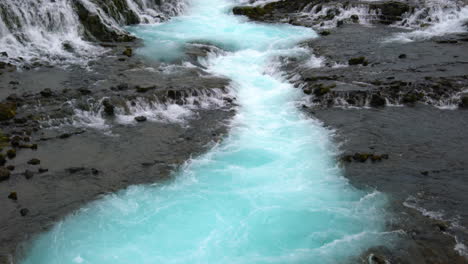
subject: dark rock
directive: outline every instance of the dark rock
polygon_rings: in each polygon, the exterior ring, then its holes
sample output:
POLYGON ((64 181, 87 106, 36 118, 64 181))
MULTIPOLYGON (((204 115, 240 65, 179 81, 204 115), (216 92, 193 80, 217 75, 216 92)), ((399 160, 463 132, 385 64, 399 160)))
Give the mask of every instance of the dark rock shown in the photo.
POLYGON ((92 93, 92 91, 88 89, 84 88, 81 88, 77 90, 83 95, 88 95, 92 93))
POLYGON ((139 116, 135 117, 135 120, 138 122, 143 122, 147 121, 147 118, 144 116, 139 116))
POLYGON ((25 216, 29 213, 29 210, 26 208, 22 208, 20 211, 20 215, 24 217, 25 216))
POLYGON ((83 167, 72 167, 65 170, 71 174, 74 174, 78 172, 84 171, 86 169, 83 167))
POLYGON ((41 174, 49 171, 48 170, 48 169, 40 167, 38 170, 38 173, 42 173, 41 174))
POLYGON ((23 174, 24 175, 26 179, 31 179, 34 175, 34 173, 32 171, 26 170, 25 171, 23 174))
POLYGON ((151 86, 145 87, 135 86, 136 91, 139 93, 145 93, 151 90, 156 89, 156 86, 151 86))
POLYGON ((359 16, 354 14, 355 15, 351 15, 351 17, 350 17, 353 22, 355 23, 359 22, 359 16))
POLYGON ((356 153, 353 155, 353 159, 356 161, 362 162, 363 163, 367 161, 368 159, 372 154, 364 153, 356 153))
POLYGON ((0 182, 3 181, 7 180, 9 179, 11 174, 9 169, 8 171, 8 169, 4 167, 0 167, 0 182))
POLYGON ((112 104, 111 103, 109 99, 106 99, 102 101, 102 104, 104 108, 104 113, 109 116, 114 116, 115 112, 115 106, 112 104))
POLYGON ((29 159, 28 164, 33 165, 39 165, 41 163, 39 159, 35 158, 34 158, 30 160, 29 159))
POLYGON ((327 36, 331 34, 332 33, 328 30, 323 30, 318 33, 323 36, 327 36))
POLYGON ((377 94, 373 94, 371 97, 370 102, 370 106, 373 107, 377 108, 378 107, 384 107, 386 104, 386 99, 381 96, 377 94))
POLYGON ((0 155, 0 166, 1 166, 5 165, 6 161, 5 155, 1 154, 0 155))
POLYGON ((446 232, 449 228, 450 227, 448 223, 444 221, 436 221, 434 224, 434 225, 438 230, 442 232, 446 232))
POLYGON ((263 16, 272 11, 273 11, 273 5, 268 4, 262 7, 260 6, 255 7, 249 6, 242 6, 234 7, 232 12, 236 15, 243 15, 255 20, 259 19, 263 16))
POLYGON ((465 96, 462 96, 460 100, 459 107, 463 109, 468 109, 468 95, 463 95, 465 96))
POLYGON ((7 157, 10 159, 12 159, 16 157, 16 150, 14 149, 9 149, 6 153, 7 157))
POLYGON ((8 196, 8 198, 15 201, 18 200, 18 196, 16 192, 11 192, 8 196))
POLYGON ((369 258, 369 264, 386 264, 387 262, 383 256, 375 255, 376 254, 371 254, 371 256, 369 258))
POLYGON ((427 171, 422 171, 421 174, 425 176, 429 175, 429 172, 427 171))
POLYGON ((398 58, 403 59, 407 58, 407 55, 405 54, 400 54, 398 57, 398 58))
POLYGON ((95 175, 99 174, 99 170, 98 170, 94 168, 92 168, 91 171, 92 174, 95 175))
POLYGON ((0 121, 4 121, 9 120, 15 117, 16 115, 16 110, 17 108, 16 103, 12 102, 7 102, 5 103, 0 103, 0 121))
POLYGON ((361 57, 352 58, 348 60, 348 64, 351 65, 357 65, 362 64, 360 65, 367 66, 368 64, 368 62, 365 57, 361 56, 361 57))
POLYGON ((58 138, 61 139, 65 139, 71 137, 71 134, 67 133, 66 133, 59 135, 58 138))
POLYGON ((49 88, 47 88, 43 90, 39 93, 44 97, 51 97, 53 94, 52 90, 49 88))
POLYGON ((402 102, 406 104, 413 104, 422 99, 424 95, 420 93, 409 93, 403 96, 405 97, 402 98, 402 102))
POLYGON ((130 48, 126 48, 123 52, 122 54, 128 57, 131 57, 133 54, 133 50, 130 48))
POLYGON ((15 170, 15 166, 14 165, 10 165, 6 167, 9 171, 14 171, 15 170))
POLYGON ((74 52, 74 49, 72 45, 68 42, 64 42, 63 44, 62 42, 62 46, 64 50, 70 52, 70 53, 74 52))
POLYGON ((0 52, 0 56, 4 57, 8 57, 8 53, 6 52, 0 52))

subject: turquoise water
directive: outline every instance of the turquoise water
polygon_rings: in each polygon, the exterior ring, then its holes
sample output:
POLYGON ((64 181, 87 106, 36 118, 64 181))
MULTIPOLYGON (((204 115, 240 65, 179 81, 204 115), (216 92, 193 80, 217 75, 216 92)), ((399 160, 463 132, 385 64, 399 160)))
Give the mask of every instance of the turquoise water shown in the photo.
POLYGON ((213 43, 227 50, 226 54, 210 57, 202 62, 210 72, 230 78, 240 105, 228 137, 207 153, 193 160, 176 172, 174 181, 160 185, 134 186, 91 203, 59 223, 50 231, 35 239, 21 264, 62 264, 75 263, 98 264, 213 263, 343 263, 349 258, 358 256, 369 247, 383 244, 385 219, 384 209, 386 201, 381 193, 356 190, 343 178, 333 159, 333 146, 329 140, 330 133, 316 121, 303 116, 294 103, 301 96, 300 89, 295 89, 282 78, 275 66, 275 57, 304 55, 305 51, 295 46, 300 41, 316 37, 312 30, 298 27, 250 23, 243 18, 230 15, 231 2, 219 0, 194 0, 188 15, 176 18, 166 24, 141 26, 130 29, 145 41, 146 46, 137 52, 153 59, 170 61, 182 55, 184 43, 195 42, 213 43))

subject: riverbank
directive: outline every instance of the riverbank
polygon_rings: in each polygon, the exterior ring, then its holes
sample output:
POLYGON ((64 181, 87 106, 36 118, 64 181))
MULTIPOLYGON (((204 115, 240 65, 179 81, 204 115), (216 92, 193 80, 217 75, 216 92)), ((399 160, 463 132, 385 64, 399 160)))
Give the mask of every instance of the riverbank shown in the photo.
MULTIPOLYGON (((56 67, 39 67, 29 70, 3 72, 0 83, 2 94, 2 113, 12 111, 12 115, 3 119, 1 124, 4 168, 11 170, 2 173, 9 176, 2 179, 0 186, 0 205, 5 212, 0 217, 0 252, 3 256, 3 264, 11 253, 22 249, 17 247, 36 234, 42 232, 71 212, 107 193, 118 191, 130 185, 163 182, 171 179, 170 173, 192 157, 204 152, 223 137, 230 119, 234 113, 235 99, 229 92, 229 81, 219 77, 215 77, 194 66, 167 65, 150 62, 126 53, 134 48, 123 45, 117 45, 109 50, 106 56, 90 62, 87 68, 71 66, 67 69, 56 67)), ((187 52, 191 56, 204 56, 203 52, 192 48, 187 52)))

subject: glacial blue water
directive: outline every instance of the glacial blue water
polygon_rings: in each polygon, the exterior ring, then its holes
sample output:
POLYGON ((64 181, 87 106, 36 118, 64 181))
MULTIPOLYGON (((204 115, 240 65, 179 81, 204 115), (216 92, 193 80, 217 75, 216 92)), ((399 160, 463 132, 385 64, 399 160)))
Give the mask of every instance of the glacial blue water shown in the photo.
POLYGON ((221 55, 213 55, 202 62, 210 72, 232 79, 239 107, 228 136, 218 145, 205 154, 192 160, 174 174, 174 181, 162 184, 133 186, 89 204, 57 224, 49 231, 35 238, 21 264, 57 264, 80 263, 92 264, 221 263, 343 263, 350 258, 358 256, 370 247, 387 243, 389 234, 384 232, 386 198, 378 192, 367 192, 353 188, 342 175, 333 158, 334 147, 330 139, 330 133, 317 121, 303 116, 295 103, 302 93, 286 81, 275 66, 275 57, 304 55, 304 50, 295 45, 301 41, 318 36, 310 29, 286 25, 258 24, 230 14, 233 3, 226 0, 193 0, 188 14, 163 24, 139 26, 130 29, 145 41, 145 47, 139 50, 139 54, 158 60, 172 60, 181 56, 186 42, 213 43, 228 51, 221 55))

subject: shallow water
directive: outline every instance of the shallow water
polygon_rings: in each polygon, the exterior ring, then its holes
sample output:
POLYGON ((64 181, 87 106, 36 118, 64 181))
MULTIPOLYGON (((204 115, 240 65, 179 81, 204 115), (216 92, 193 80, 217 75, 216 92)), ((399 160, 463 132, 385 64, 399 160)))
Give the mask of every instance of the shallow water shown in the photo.
POLYGON ((330 133, 318 122, 302 116, 295 103, 301 93, 283 79, 275 66, 277 56, 307 56, 302 49, 294 46, 301 41, 317 36, 309 29, 284 25, 255 24, 229 14, 233 3, 219 0, 194 0, 189 13, 166 24, 139 26, 131 30, 145 41, 146 46, 137 53, 157 60, 170 61, 183 56, 184 43, 191 42, 213 43, 228 51, 221 55, 212 54, 206 59, 200 61, 210 72, 230 78, 240 105, 228 137, 206 154, 192 160, 176 172, 173 182, 148 186, 133 186, 115 194, 108 195, 73 214, 33 241, 21 264, 108 263, 343 263, 349 258, 360 255, 367 248, 388 243, 391 236, 384 232, 386 198, 378 192, 366 192, 355 189, 343 178, 333 159, 333 146, 329 140, 330 133))

